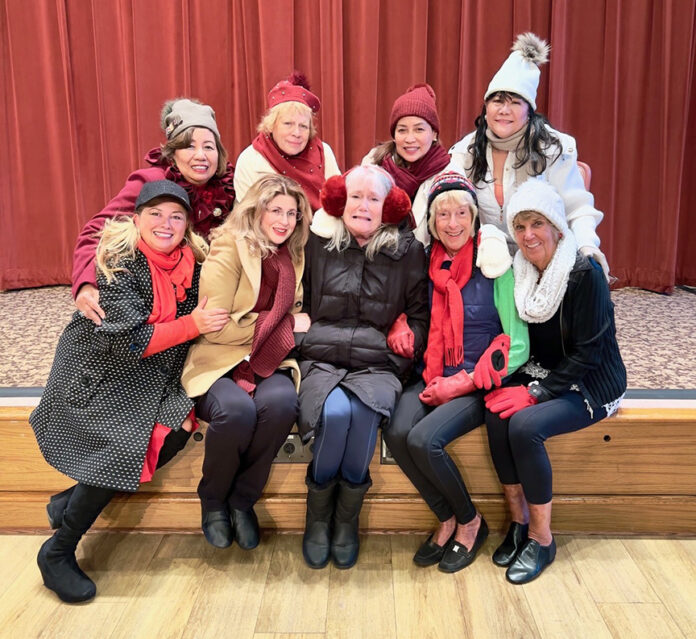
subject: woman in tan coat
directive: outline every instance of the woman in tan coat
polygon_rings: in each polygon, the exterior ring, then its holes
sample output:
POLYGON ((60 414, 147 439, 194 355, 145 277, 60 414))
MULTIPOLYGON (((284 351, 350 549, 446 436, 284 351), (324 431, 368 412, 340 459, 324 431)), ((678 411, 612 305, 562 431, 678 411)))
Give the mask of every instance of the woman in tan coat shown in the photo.
POLYGON ((228 547, 236 539, 241 548, 252 549, 259 543, 258 521, 253 509, 267 480, 272 461, 296 419, 298 407, 297 399, 298 369, 296 363, 286 358, 294 344, 293 331, 307 331, 309 318, 302 312, 302 276, 304 265, 304 246, 308 237, 312 211, 306 197, 297 183, 281 175, 267 175, 255 183, 222 227, 213 234, 209 255, 201 270, 200 297, 207 296, 209 306, 228 308, 232 320, 220 332, 206 334, 191 347, 182 376, 182 383, 189 396, 196 398, 196 415, 208 422, 202 474, 198 489, 202 510, 202 528, 208 542, 219 548, 228 547))

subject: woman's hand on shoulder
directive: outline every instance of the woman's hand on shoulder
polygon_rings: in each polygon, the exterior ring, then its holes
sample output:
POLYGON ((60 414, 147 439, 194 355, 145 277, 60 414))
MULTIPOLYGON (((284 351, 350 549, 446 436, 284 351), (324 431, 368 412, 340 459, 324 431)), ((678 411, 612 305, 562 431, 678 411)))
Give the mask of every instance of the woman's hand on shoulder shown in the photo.
POLYGON ((306 333, 310 329, 311 325, 311 321, 310 316, 306 313, 302 312, 291 315, 294 319, 294 325, 293 332, 298 333, 306 333))
POLYGON ((100 326, 105 316, 105 312, 99 304, 99 289, 95 286, 91 284, 83 284, 80 288, 75 300, 75 305, 80 313, 85 317, 93 321, 96 325, 100 326))
POLYGON ((207 296, 203 296, 196 307, 191 314, 200 333, 203 334, 220 331, 225 327, 230 320, 230 315, 227 309, 223 308, 206 309, 207 300, 207 296))

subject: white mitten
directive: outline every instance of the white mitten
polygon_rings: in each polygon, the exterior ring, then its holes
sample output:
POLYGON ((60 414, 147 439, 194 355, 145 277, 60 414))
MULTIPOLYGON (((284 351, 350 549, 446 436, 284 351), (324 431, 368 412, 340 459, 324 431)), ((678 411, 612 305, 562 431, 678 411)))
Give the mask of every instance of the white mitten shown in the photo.
POLYGON ((320 208, 313 214, 312 223, 310 227, 311 231, 317 236, 328 239, 328 238, 332 237, 338 224, 340 223, 338 218, 332 216, 325 212, 323 208, 320 208))
POLYGON ((486 278, 493 279, 499 277, 505 273, 512 265, 512 258, 509 252, 506 235, 502 231, 492 224, 483 224, 480 229, 480 236, 476 264, 486 278))
POLYGON ((584 246, 579 249, 581 254, 585 256, 594 258, 596 262, 600 265, 608 282, 610 281, 609 271, 610 272, 608 263, 605 255, 601 252, 599 248, 592 246, 584 246))

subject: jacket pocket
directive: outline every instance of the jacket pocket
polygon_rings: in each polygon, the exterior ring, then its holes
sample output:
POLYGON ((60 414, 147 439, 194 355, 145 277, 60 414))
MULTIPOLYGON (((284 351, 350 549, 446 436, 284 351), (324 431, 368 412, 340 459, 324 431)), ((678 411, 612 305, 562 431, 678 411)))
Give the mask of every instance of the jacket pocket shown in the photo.
POLYGON ((103 385, 105 374, 105 370, 94 367, 85 366, 74 375, 68 386, 66 399, 67 403, 75 407, 82 408, 88 406, 94 396, 103 385))

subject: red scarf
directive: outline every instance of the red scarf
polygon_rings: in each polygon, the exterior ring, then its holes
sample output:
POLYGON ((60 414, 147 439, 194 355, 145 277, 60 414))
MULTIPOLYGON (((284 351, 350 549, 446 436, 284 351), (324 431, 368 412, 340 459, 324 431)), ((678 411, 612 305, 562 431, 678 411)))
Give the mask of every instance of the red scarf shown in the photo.
POLYGON ((429 276, 433 284, 431 316, 427 347, 424 357, 426 367, 423 373, 423 378, 427 384, 434 378, 443 374, 444 365, 452 367, 462 363, 464 357, 463 342, 464 320, 464 311, 461 291, 470 279, 472 271, 473 242, 471 238, 452 260, 440 241, 434 241, 432 245, 429 269, 429 276), (442 268, 443 261, 451 259, 451 264, 449 270, 442 268))
POLYGON ((190 247, 177 248, 168 254, 163 253, 152 248, 141 239, 138 242, 137 247, 146 257, 151 274, 153 294, 153 306, 151 314, 148 319, 149 324, 170 321, 176 319, 177 303, 186 300, 186 288, 191 288, 195 262, 194 256, 190 247))
POLYGON ((325 181, 324 151, 322 141, 317 137, 311 138, 302 152, 294 156, 290 156, 281 151, 270 135, 259 133, 252 143, 253 148, 257 150, 271 165, 278 173, 286 176, 298 182, 307 196, 313 211, 321 208, 319 193, 325 181))
POLYGON ((287 246, 283 244, 276 253, 262 260, 262 289, 255 310, 259 311, 256 323, 249 361, 242 361, 233 371, 233 379, 241 388, 251 394, 255 388, 255 375, 266 378, 273 374, 294 346, 293 320, 289 312, 293 306, 296 283, 294 268, 287 246), (273 292, 272 298, 268 293, 268 289, 273 292), (266 307, 260 310, 259 306, 266 307))
POLYGON ((404 168, 397 166, 391 156, 386 156, 382 163, 382 167, 394 178, 396 185, 406 191, 413 202, 417 191, 423 182, 443 170, 450 162, 450 156, 440 144, 436 142, 423 157, 404 168))

